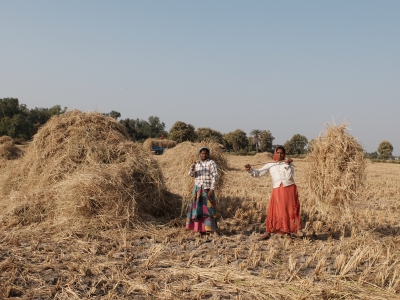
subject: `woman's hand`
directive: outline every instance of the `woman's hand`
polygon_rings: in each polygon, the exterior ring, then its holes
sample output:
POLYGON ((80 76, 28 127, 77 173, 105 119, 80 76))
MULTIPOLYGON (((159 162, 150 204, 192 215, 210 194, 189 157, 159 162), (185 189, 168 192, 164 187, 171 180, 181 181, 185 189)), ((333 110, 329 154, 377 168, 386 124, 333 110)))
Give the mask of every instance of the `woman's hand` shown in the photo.
POLYGON ((289 164, 294 161, 290 158, 289 158, 287 159, 286 160, 286 164, 289 164))
POLYGON ((214 195, 214 190, 210 189, 207 196, 208 198, 208 199, 212 200, 212 198, 214 195))

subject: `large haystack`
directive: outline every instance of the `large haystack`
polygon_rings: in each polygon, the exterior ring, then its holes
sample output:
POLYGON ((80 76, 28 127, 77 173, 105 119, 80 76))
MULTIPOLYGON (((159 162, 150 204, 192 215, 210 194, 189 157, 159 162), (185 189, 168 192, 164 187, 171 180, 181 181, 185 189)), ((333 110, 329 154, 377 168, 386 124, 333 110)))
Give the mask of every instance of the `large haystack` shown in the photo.
POLYGON ((331 206, 338 206, 344 204, 348 204, 359 192, 365 181, 366 171, 366 161, 364 160, 363 149, 356 139, 347 132, 347 124, 338 125, 334 124, 327 127, 326 131, 321 134, 314 140, 310 144, 311 153, 307 158, 308 166, 306 169, 305 176, 308 186, 308 191, 310 196, 321 203, 327 204, 331 206))
POLYGON ((151 151, 154 146, 163 148, 168 149, 175 147, 177 143, 176 142, 176 141, 165 139, 157 139, 149 138, 143 143, 143 147, 151 151))
POLYGON ((15 145, 13 140, 11 137, 7 136, 1 136, 0 139, 0 160, 11 160, 20 158, 23 154, 23 151, 15 145))
MULTIPOLYGON (((184 142, 178 144, 176 147, 166 150, 163 155, 158 158, 163 165, 164 175, 170 184, 168 187, 171 192, 178 194, 187 201, 193 188, 194 179, 188 175, 188 172, 191 164, 195 161, 199 160, 198 151, 203 146, 210 148, 210 158, 216 162, 218 169, 219 176, 216 193, 218 197, 218 192, 222 186, 224 181, 225 173, 227 170, 227 160, 218 144, 219 143, 198 143, 184 142)), ((183 205, 185 205, 185 201, 183 201, 183 205)))
POLYGON ((135 221, 142 214, 165 214, 170 205, 167 205, 162 174, 157 161, 138 143, 131 142, 123 126, 111 118, 95 112, 84 113, 75 110, 52 118, 38 131, 19 164, 7 169, 0 176, 0 203, 16 216, 19 222, 28 223, 53 219, 57 222, 72 219, 74 223, 87 222, 87 218, 96 221, 100 220, 103 224, 120 226, 135 221))

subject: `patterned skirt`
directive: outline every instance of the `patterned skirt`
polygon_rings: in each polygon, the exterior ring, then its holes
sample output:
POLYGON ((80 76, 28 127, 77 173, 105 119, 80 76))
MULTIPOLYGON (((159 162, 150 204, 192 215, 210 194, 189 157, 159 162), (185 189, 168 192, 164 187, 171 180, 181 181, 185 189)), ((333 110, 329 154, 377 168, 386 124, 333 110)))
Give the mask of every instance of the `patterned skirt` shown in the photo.
POLYGON ((216 210, 216 199, 214 194, 209 200, 208 195, 209 190, 205 189, 201 186, 194 186, 191 200, 188 206, 186 221, 186 228, 193 230, 197 232, 215 232, 217 229, 217 223, 215 218, 216 210))

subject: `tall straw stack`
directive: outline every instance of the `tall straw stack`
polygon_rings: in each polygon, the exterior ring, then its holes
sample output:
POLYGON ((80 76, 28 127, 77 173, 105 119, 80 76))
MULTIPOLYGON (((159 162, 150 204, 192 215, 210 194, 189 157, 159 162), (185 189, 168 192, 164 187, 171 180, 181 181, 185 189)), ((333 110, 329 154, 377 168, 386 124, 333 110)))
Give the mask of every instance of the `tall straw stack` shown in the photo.
POLYGON ((310 142, 311 153, 307 156, 308 166, 305 171, 305 177, 307 182, 309 195, 314 199, 322 203, 332 206, 339 206, 350 203, 358 194, 361 190, 366 178, 366 161, 364 160, 363 149, 356 139, 347 132, 347 123, 340 125, 332 124, 314 140, 310 142))
POLYGON ((124 127, 113 119, 95 112, 85 113, 75 110, 52 118, 40 129, 28 147, 25 155, 17 165, 4 169, 0 177, 0 204, 8 209, 9 215, 14 215, 19 223, 27 224, 49 220, 60 222, 71 220, 75 223, 87 223, 88 219, 111 227, 130 224, 143 215, 165 215, 172 207, 171 200, 166 195, 162 173, 156 159, 138 143, 131 142, 124 127))

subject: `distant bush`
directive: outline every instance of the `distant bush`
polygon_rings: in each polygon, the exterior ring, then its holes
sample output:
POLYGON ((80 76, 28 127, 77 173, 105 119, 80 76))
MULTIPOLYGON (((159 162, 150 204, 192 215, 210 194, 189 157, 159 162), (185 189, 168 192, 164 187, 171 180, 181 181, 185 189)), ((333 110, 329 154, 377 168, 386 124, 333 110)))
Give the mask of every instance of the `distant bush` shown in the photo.
POLYGON ((393 160, 376 159, 371 159, 369 160, 375 163, 385 163, 400 164, 400 160, 396 160, 392 159, 393 160))
POLYGON ((251 152, 244 150, 246 149, 241 149, 237 151, 231 151, 227 153, 231 155, 244 156, 254 156, 256 153, 256 151, 249 151, 251 152))

